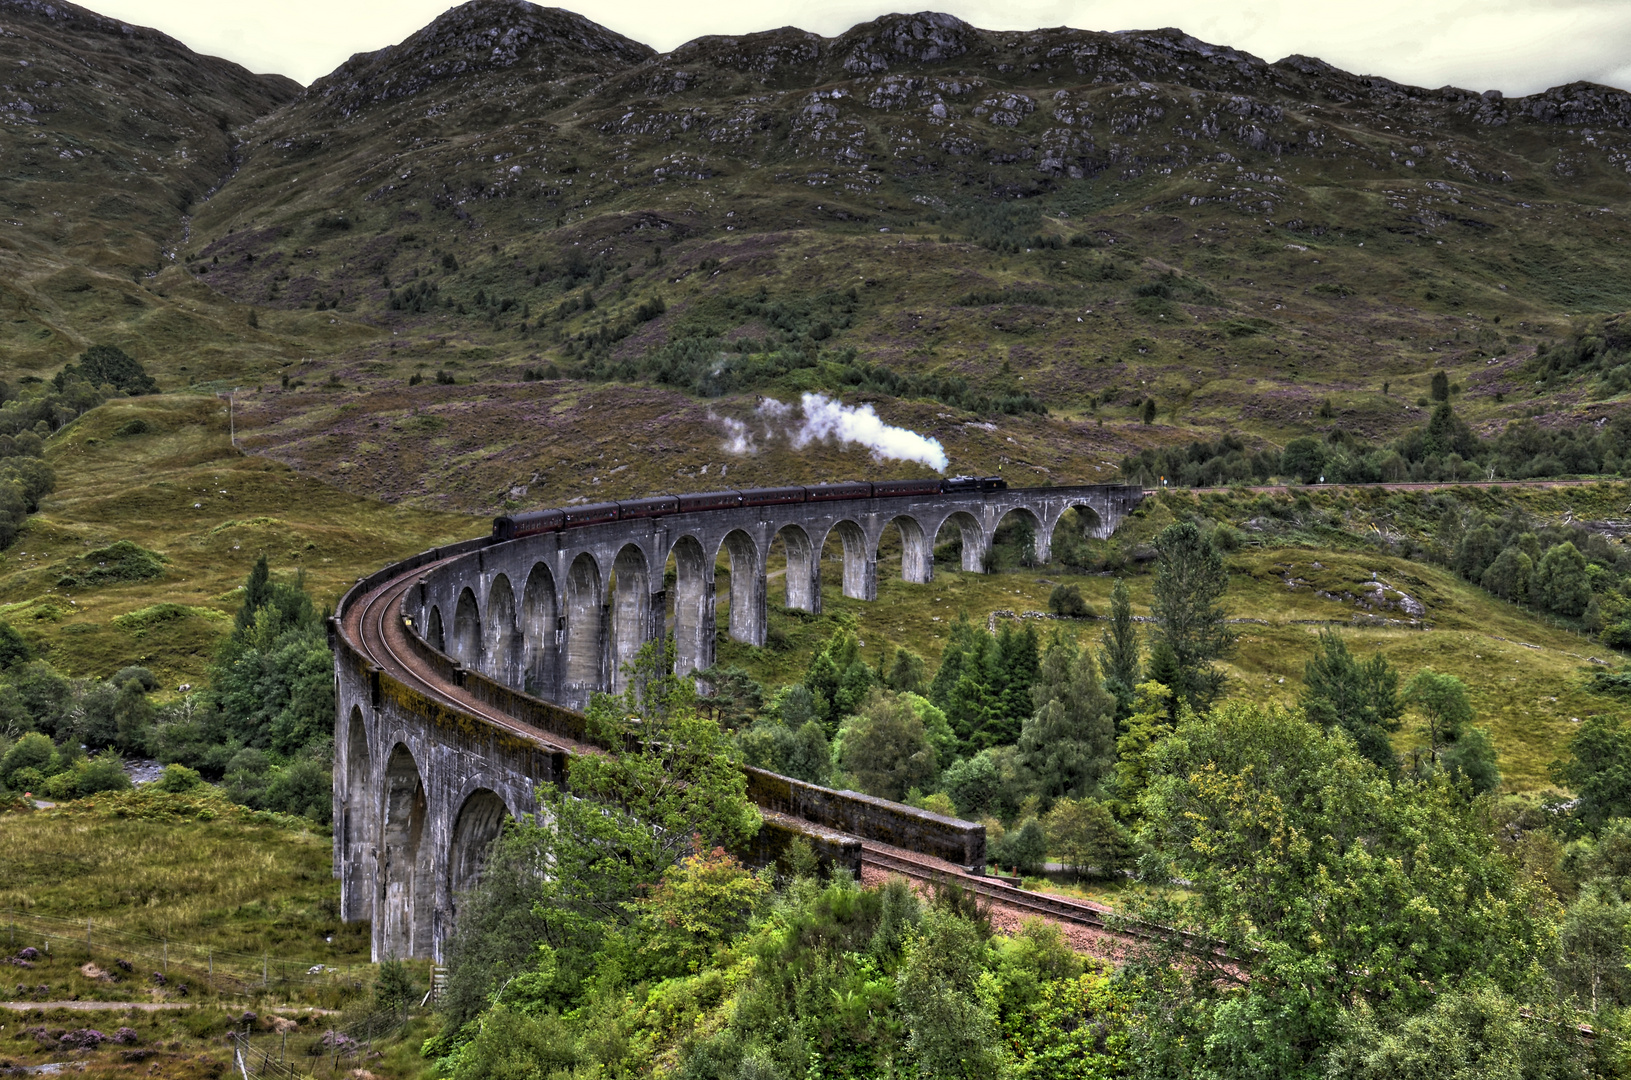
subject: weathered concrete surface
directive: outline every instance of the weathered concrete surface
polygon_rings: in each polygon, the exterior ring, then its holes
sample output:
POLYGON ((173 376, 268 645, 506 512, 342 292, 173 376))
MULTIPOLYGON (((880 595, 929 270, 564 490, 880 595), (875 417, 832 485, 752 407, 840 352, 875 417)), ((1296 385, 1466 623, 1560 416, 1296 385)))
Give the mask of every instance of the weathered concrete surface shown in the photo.
MULTIPOLYGON (((964 569, 980 571, 997 526, 1011 513, 1031 520, 1042 559, 1059 516, 1076 505, 1091 508, 1106 536, 1142 498, 1137 489, 1096 487, 1037 489, 724 510, 594 526, 500 543, 484 538, 422 554, 363 580, 343 599, 332 626, 336 668, 335 873, 341 879, 343 919, 372 919, 374 958, 440 956, 454 924, 460 894, 475 881, 484 852, 506 818, 535 814, 537 785, 563 782, 570 754, 589 751, 581 708, 595 691, 621 688, 621 667, 645 642, 673 632, 678 671, 701 670, 714 661, 714 562, 723 554, 731 564, 729 633, 738 640, 763 644, 767 597, 766 558, 778 536, 788 555, 787 602, 813 611, 820 598, 819 554, 830 534, 842 542, 844 593, 862 599, 876 598, 878 540, 891 524, 902 530, 902 577, 922 583, 931 579, 933 538, 947 525, 962 531, 964 569), (354 612, 388 593, 400 648, 370 643, 357 627, 354 612), (662 585, 670 558, 675 566, 672 604, 662 585)), ((826 860, 859 871, 862 839, 877 840, 975 869, 984 866, 984 827, 882 800, 749 770, 749 793, 765 812, 766 825, 745 857, 757 863, 770 862, 801 836, 826 860)))

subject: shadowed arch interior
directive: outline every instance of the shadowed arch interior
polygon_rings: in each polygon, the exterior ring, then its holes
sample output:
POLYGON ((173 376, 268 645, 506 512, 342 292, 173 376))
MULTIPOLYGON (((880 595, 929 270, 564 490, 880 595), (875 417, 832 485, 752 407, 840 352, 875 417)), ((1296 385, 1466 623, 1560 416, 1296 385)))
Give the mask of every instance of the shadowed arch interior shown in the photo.
POLYGON ((582 551, 568 569, 565 593, 564 633, 561 689, 562 703, 580 709, 587 706, 592 694, 605 689, 604 668, 605 612, 601 570, 592 555, 582 551))
POLYGON ((965 572, 984 573, 985 540, 984 533, 977 519, 971 514, 964 511, 957 511, 944 518, 936 529, 933 543, 936 547, 948 541, 954 541, 959 552, 960 568, 965 572))
POLYGON ((450 654, 462 666, 479 670, 481 653, 481 621, 479 607, 473 590, 467 586, 461 591, 456 605, 450 654))
POLYGON ((523 598, 521 621, 523 644, 521 687, 524 691, 547 700, 553 699, 558 690, 557 669, 560 643, 558 639, 558 601, 554 578, 547 565, 541 562, 533 567, 527 578, 523 598))
POLYGON ((459 812, 453 829, 448 861, 449 891, 455 920, 462 895, 475 887, 492 844, 501 831, 504 822, 511 814, 503 799, 490 789, 483 788, 472 792, 466 799, 459 812))
POLYGON ((1017 566, 1034 566, 1048 561, 1051 536, 1045 531, 1038 516, 1027 507, 1014 507, 1000 517, 992 533, 986 540, 992 568, 1010 569, 1017 566))
POLYGON ((436 650, 446 653, 446 644, 442 617, 438 606, 432 606, 427 620, 426 639, 436 650))
POLYGON ((623 667, 633 661, 642 644, 652 636, 650 575, 645 554, 637 545, 629 544, 620 549, 614 561, 613 575, 609 590, 611 598, 611 655, 609 659, 611 690, 621 693, 628 679, 623 667))
POLYGON ((384 775, 378 905, 383 924, 379 938, 382 954, 377 959, 418 955, 430 944, 429 923, 434 903, 427 847, 423 841, 426 822, 426 792, 416 761, 407 747, 398 742, 389 757, 384 775))
POLYGON ((1090 541, 1104 538, 1108 533, 1097 510, 1085 503, 1065 507, 1057 517, 1052 528, 1048 530, 1050 560, 1069 566, 1087 568, 1098 564, 1090 541))
POLYGON ((481 670, 502 682, 514 684, 518 671, 520 650, 519 635, 513 588, 507 576, 501 573, 496 576, 489 589, 482 654, 481 670))

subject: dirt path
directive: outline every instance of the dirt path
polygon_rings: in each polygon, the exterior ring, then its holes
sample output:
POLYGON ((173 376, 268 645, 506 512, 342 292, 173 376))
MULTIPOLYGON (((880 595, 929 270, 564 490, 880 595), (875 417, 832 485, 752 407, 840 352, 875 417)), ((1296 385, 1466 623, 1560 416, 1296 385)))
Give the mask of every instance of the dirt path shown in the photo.
POLYGON ((43 1010, 94 1011, 112 1011, 133 1010, 151 1012, 179 1009, 191 1009, 201 1007, 194 1003, 164 1002, 131 1002, 77 1001, 0 1001, 0 1008, 17 1011, 43 1010))

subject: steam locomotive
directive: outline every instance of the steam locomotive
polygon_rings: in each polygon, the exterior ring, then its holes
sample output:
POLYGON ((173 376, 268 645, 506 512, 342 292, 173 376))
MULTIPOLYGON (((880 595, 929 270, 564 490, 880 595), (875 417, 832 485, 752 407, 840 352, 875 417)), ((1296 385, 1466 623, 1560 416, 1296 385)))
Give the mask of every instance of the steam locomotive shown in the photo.
POLYGON ((1008 485, 1002 477, 960 476, 946 479, 873 482, 850 482, 811 486, 795 486, 656 496, 641 499, 590 504, 495 517, 492 538, 502 541, 583 526, 729 508, 977 492, 1004 490, 1008 485))

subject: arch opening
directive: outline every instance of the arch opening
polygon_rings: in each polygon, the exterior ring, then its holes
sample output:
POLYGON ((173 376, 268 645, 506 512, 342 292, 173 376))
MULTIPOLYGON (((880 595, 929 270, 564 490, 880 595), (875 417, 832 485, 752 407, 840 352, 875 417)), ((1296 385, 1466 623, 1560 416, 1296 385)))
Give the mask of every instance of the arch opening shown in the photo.
POLYGON ((574 559, 567 573, 563 640, 561 703, 579 709, 587 707, 591 695, 604 689, 605 604, 600 568, 591 554, 583 552, 574 559))
POLYGON ((456 605, 450 655, 463 667, 481 670, 481 618, 474 592, 469 586, 461 591, 456 605))
POLYGON ((516 686, 520 682, 519 661, 521 646, 513 588, 507 576, 501 573, 496 576, 489 589, 482 653, 482 671, 507 685, 516 686))
POLYGON ((1051 532, 1049 548, 1051 561, 1074 569, 1098 570, 1103 562, 1103 546, 1101 542, 1108 534, 1098 510, 1088 505, 1080 504, 1066 508, 1059 516, 1051 532))
POLYGON ((457 816, 453 830, 447 866, 451 914, 455 924, 461 899, 479 883, 480 874, 494 841, 502 830, 504 821, 512 815, 502 798, 490 789, 482 788, 471 793, 465 800, 457 816))
POLYGON ((943 519, 935 531, 933 553, 934 560, 959 567, 964 572, 981 573, 985 571, 985 535, 977 519, 971 514, 964 511, 956 511, 943 519))
POLYGON ((442 617, 438 606, 432 606, 427 621, 425 639, 433 648, 440 652, 447 652, 442 617))
POLYGON ((433 919, 434 896, 424 836, 427 803, 425 788, 414 756, 404 744, 397 743, 389 757, 384 778, 382 806, 380 893, 380 924, 377 939, 379 959, 409 957, 428 953, 430 925, 433 919))
POLYGON ((645 553, 637 545, 629 544, 622 548, 615 558, 608 591, 611 599, 610 627, 611 653, 609 660, 611 690, 621 693, 628 681, 625 665, 632 663, 643 644, 653 636, 650 576, 645 553))
POLYGON ((546 700, 553 700, 558 692, 557 665, 560 648, 558 629, 558 599, 553 575, 546 564, 539 562, 529 573, 524 589, 521 622, 522 639, 521 688, 528 693, 546 700))
POLYGON ((995 571, 1034 567, 1048 561, 1050 535, 1045 533, 1037 516, 1029 508, 1017 507, 1004 513, 999 519, 987 543, 987 563, 989 569, 995 571))

